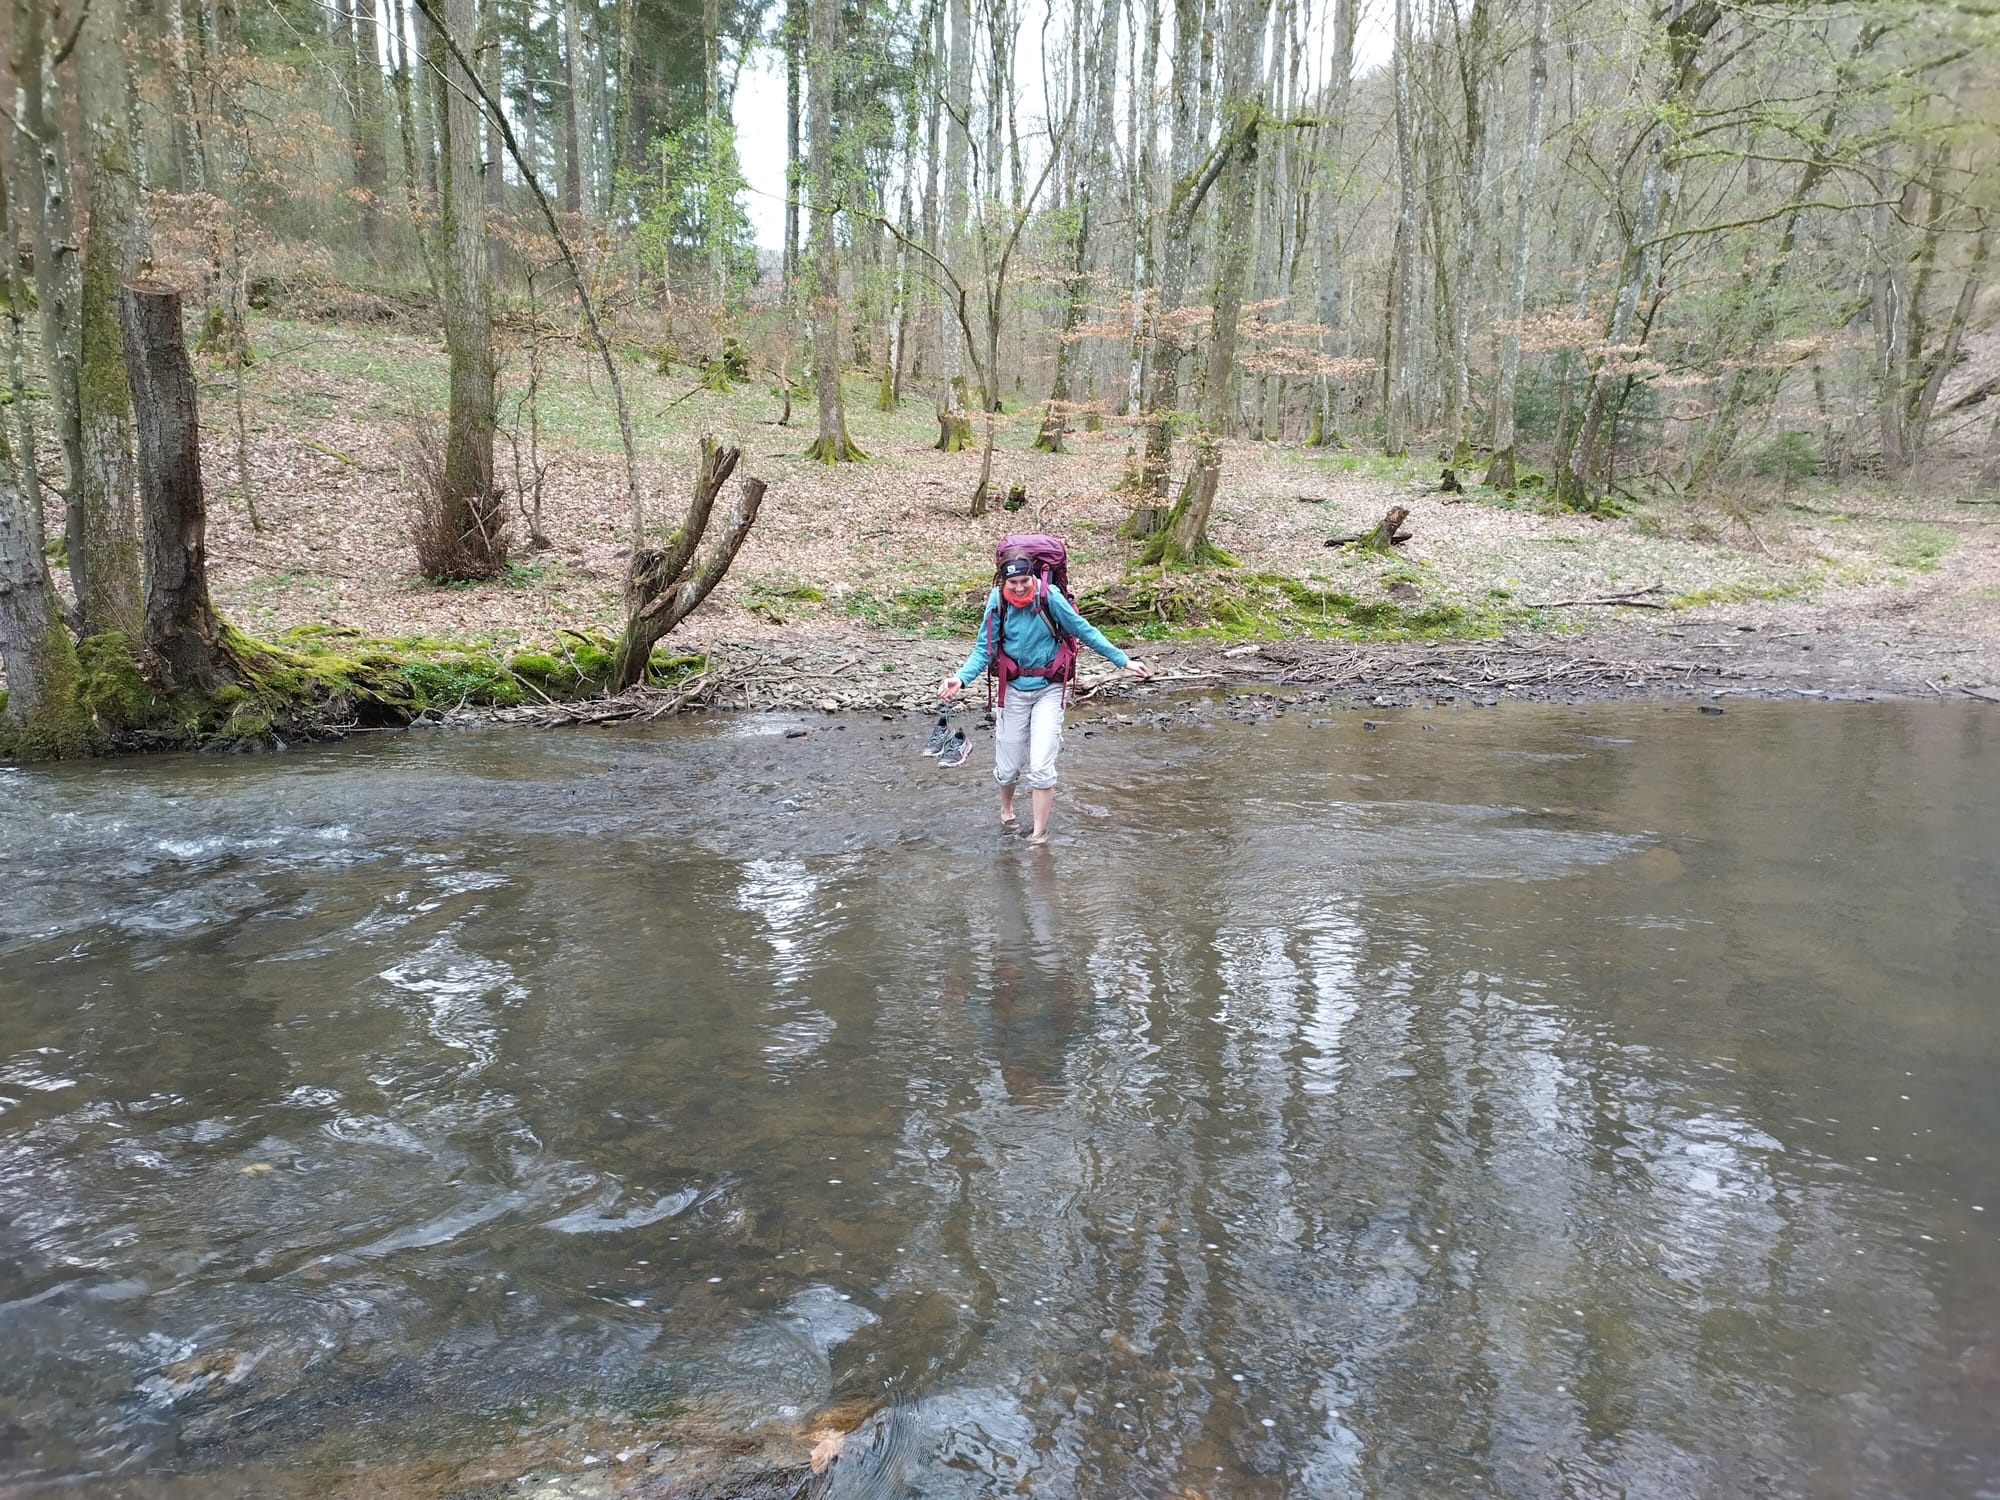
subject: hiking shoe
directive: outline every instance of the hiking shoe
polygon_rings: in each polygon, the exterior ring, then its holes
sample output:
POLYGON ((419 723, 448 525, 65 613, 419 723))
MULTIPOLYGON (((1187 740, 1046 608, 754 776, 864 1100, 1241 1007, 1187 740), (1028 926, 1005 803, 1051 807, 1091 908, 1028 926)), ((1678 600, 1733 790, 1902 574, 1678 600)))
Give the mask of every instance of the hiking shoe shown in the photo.
POLYGON ((940 753, 947 743, 951 733, 947 716, 940 715, 930 733, 923 751, 924 755, 935 755, 940 753))
POLYGON ((938 753, 938 765, 949 768, 960 766, 968 759, 971 751, 970 740, 963 729, 955 732, 938 753))

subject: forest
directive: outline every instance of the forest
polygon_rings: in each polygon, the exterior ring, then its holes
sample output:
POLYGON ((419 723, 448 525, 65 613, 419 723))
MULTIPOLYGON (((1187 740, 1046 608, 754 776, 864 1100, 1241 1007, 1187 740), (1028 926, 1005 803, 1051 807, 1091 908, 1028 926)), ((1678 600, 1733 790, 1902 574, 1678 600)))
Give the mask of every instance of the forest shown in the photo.
MULTIPOLYGON (((516 704, 703 680, 707 658, 660 645, 763 545, 775 560, 730 606, 740 623, 795 628, 882 555, 908 562, 884 603, 851 605, 832 625, 952 628, 992 536, 1019 518, 1082 528, 1143 629, 1241 625, 1261 579, 1278 612, 1362 632, 1399 598, 1401 634, 1491 632, 1568 603, 1635 603, 1662 586, 1600 571, 1573 600, 1402 558, 1380 514, 1421 489, 1470 555, 1491 547, 1452 518, 1497 508, 1578 539, 1670 537, 1777 567, 1800 511, 1847 521, 1853 494, 1889 495, 1933 524, 1891 540, 1883 566, 1795 537, 1788 581, 1667 586, 1684 607, 1931 571, 1954 548, 1992 570, 1979 507, 2000 483, 2000 363, 1989 269, 2000 188, 2000 12, 1968 0, 1656 0, 1046 0, 12 0, 5 13, 8 414, 0 430, 0 640, 8 753, 30 757, 280 737, 475 703, 516 704), (1343 577, 1242 555, 1261 515, 1297 517, 1327 476, 1359 476, 1343 577), (299 561, 365 502, 381 546, 339 545, 400 602, 359 631, 299 561), (335 363, 373 357, 381 387, 365 456, 350 453, 335 363), (219 527, 267 562, 217 606, 205 546, 219 527), (525 584, 546 609, 497 633, 459 607, 525 584)), ((1974 626, 2000 598, 1976 576, 1974 626)))

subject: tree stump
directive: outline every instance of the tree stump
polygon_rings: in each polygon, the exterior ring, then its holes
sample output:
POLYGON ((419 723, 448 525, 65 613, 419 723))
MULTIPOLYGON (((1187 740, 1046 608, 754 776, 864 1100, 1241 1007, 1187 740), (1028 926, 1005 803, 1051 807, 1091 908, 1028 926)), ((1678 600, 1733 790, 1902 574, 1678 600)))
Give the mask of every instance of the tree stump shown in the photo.
POLYGON ((1374 528, 1366 532, 1347 534, 1326 539, 1324 546, 1352 546, 1371 551, 1385 553, 1409 539, 1412 533, 1400 529, 1409 514, 1407 507, 1397 506, 1391 508, 1374 528))

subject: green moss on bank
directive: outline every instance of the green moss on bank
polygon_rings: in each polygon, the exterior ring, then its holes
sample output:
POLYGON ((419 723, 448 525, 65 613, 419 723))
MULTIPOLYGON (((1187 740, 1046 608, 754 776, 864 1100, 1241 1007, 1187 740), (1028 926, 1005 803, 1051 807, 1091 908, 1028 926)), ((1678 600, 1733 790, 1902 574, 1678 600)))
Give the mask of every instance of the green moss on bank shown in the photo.
POLYGON ((1099 627, 1131 639, 1272 639, 1286 636, 1354 640, 1472 639, 1492 637, 1526 616, 1491 603, 1473 608, 1433 600, 1406 604, 1387 599, 1368 599, 1279 573, 1213 572, 1200 574, 1135 574, 1117 583, 1087 591, 1079 602, 1083 614, 1099 627))
MULTIPOLYGON (((49 705, 31 724, 0 729, 0 755, 22 759, 71 758, 113 750, 213 747, 257 749, 364 728, 408 725, 425 715, 473 707, 509 707, 590 697, 609 687, 616 643, 608 636, 565 630, 552 650, 511 653, 433 637, 372 638, 342 627, 306 626, 263 640, 225 627, 225 646, 241 677, 208 695, 162 694, 149 680, 128 638, 117 631, 91 637, 72 648, 64 632, 49 705)), ((647 677, 660 685, 680 681, 705 667, 705 658, 655 649, 647 677)))

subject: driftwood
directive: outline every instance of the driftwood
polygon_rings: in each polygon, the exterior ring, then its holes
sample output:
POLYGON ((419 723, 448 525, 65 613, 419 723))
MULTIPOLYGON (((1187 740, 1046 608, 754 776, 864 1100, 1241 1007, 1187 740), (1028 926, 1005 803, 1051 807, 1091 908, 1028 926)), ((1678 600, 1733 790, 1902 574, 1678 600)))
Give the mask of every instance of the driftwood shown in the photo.
POLYGON ((1323 545, 1330 547, 1343 546, 1356 546, 1369 551, 1383 552, 1410 539, 1411 532, 1401 529, 1409 514, 1408 507, 1397 506, 1391 508, 1374 528, 1367 531, 1328 538, 1323 545))
POLYGON ((1526 603, 1527 608, 1536 609, 1589 606, 1623 606, 1649 608, 1668 608, 1668 602, 1647 597, 1662 590, 1664 586, 1663 582, 1655 582, 1640 588, 1620 593, 1595 597, 1585 597, 1526 603))

